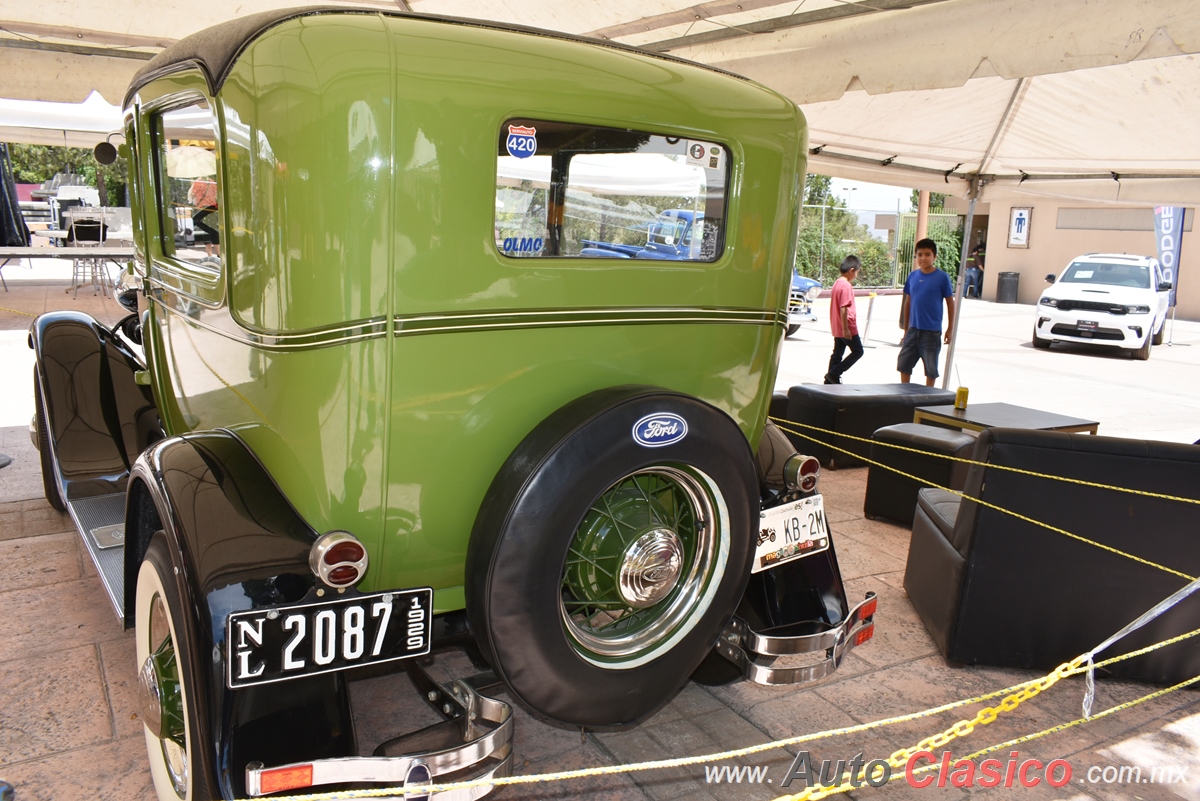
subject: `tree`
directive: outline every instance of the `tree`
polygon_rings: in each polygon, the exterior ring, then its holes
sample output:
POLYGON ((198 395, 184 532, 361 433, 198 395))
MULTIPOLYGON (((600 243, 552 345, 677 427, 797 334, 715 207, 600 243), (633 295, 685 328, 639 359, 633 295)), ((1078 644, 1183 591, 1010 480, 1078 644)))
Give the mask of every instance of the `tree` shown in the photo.
MULTIPOLYGON (((939 210, 944 208, 947 194, 942 193, 930 192, 930 197, 929 206, 931 210, 939 210)), ((913 189, 910 197, 911 211, 917 211, 919 208, 919 198, 920 190, 913 189)))
POLYGON ((803 203, 809 205, 829 205, 829 201, 833 199, 831 191, 831 177, 813 174, 808 174, 805 179, 804 197, 803 203))
POLYGON ((90 150, 83 148, 14 144, 11 148, 11 158, 16 183, 42 184, 60 173, 76 174, 83 176, 87 185, 96 186, 98 177, 103 176, 107 197, 101 200, 107 205, 117 206, 124 205, 125 191, 128 180, 128 168, 124 159, 120 158, 111 165, 102 165, 97 162, 90 150))
POLYGON ((807 207, 802 210, 796 257, 796 269, 802 275, 818 279, 826 286, 831 285, 838 275, 838 267, 846 255, 856 254, 863 262, 858 283, 867 286, 891 285, 892 270, 889 248, 885 243, 871 236, 869 228, 847 209, 844 201, 832 194, 830 176, 808 175, 805 181, 804 202, 807 207))

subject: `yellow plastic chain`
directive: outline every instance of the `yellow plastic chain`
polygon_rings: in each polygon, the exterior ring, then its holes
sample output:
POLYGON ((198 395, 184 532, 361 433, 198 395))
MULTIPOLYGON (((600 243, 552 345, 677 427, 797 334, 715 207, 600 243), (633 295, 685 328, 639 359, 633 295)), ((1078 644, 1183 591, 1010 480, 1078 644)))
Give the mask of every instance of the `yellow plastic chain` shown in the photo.
MULTIPOLYGON (((959 721, 943 731, 923 739, 913 746, 895 751, 885 760, 892 769, 903 769, 914 754, 924 751, 933 751, 973 732, 976 726, 986 725, 996 720, 1000 714, 1014 710, 1023 702, 1038 695, 1053 686, 1059 681, 1077 671, 1086 661, 1086 656, 1079 656, 1069 663, 1064 663, 1051 673, 1024 686, 1016 692, 1006 697, 995 707, 984 707, 972 719, 959 721)), ((779 797, 778 801, 812 801, 856 788, 851 782, 851 773, 846 773, 839 785, 809 787, 797 794, 779 797)), ((880 765, 876 770, 884 771, 880 765)))

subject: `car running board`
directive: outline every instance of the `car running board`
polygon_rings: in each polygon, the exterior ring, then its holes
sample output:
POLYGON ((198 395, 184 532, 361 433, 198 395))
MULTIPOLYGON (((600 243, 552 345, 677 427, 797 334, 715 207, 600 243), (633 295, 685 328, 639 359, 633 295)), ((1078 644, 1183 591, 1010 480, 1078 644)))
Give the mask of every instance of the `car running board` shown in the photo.
POLYGON ((124 620, 124 530, 126 496, 124 492, 67 501, 68 511, 98 572, 119 620, 124 620))
POLYGON ((744 678, 763 685, 786 685, 804 683, 821 679, 835 672, 848 652, 870 639, 874 633, 873 617, 877 606, 875 592, 868 592, 865 599, 849 611, 843 622, 827 631, 807 635, 787 636, 766 635, 753 631, 744 620, 735 616, 722 634, 715 648, 715 652, 741 668, 744 678), (824 656, 819 661, 798 665, 775 665, 782 658, 823 652, 824 656))

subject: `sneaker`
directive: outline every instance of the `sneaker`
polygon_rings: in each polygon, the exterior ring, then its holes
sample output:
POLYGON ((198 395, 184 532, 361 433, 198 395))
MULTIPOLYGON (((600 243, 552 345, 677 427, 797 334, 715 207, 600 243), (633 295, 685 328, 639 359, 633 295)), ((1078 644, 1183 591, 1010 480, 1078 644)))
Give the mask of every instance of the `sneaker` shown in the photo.
POLYGON ((840 377, 834 376, 827 373, 824 377, 824 384, 828 385, 837 384, 841 384, 840 377))

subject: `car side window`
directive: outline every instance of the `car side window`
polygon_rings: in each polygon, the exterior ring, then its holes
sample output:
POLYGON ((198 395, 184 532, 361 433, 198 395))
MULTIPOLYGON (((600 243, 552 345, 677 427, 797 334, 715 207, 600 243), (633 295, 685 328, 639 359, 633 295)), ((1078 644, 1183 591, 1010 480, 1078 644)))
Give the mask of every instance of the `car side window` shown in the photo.
POLYGON ((221 266, 221 188, 218 175, 218 138, 211 107, 206 100, 197 101, 165 110, 153 118, 155 168, 158 174, 160 221, 160 243, 163 255, 203 270, 219 273, 221 266))
POLYGON ((713 262, 723 254, 731 152, 720 143, 627 130, 530 119, 510 119, 503 124, 498 141, 495 211, 495 244, 504 257, 599 258, 713 262))

